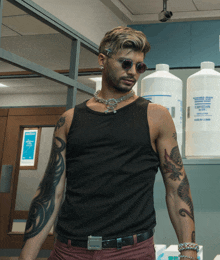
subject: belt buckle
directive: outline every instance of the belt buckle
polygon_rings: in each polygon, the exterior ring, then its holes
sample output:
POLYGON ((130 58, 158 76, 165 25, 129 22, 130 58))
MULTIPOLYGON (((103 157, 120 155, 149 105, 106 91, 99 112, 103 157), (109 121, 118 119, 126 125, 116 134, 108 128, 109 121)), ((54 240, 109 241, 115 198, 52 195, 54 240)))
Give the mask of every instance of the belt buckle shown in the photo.
POLYGON ((87 249, 90 250, 102 250, 102 236, 90 236, 92 235, 88 236, 88 240, 87 249))

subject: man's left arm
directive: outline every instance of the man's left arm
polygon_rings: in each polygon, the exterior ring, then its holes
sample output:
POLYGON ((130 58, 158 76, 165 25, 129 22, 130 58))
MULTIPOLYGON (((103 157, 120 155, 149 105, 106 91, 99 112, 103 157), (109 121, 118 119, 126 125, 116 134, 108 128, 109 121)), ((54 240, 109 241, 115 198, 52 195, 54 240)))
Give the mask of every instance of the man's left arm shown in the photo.
MULTIPOLYGON (((177 141, 177 136, 175 126, 172 118, 169 112, 164 106, 158 105, 158 110, 160 113, 158 126, 159 128, 159 132, 158 137, 156 141, 156 146, 159 154, 160 160, 160 170, 162 175, 166 190, 166 202, 169 215, 171 221, 176 233, 179 243, 195 243, 195 225, 193 203, 189 184, 187 176, 184 168, 177 141)), ((197 252, 193 250, 185 250, 180 253, 183 255, 192 257, 197 258, 197 252)), ((183 259, 188 259, 186 258, 180 258, 183 259)))

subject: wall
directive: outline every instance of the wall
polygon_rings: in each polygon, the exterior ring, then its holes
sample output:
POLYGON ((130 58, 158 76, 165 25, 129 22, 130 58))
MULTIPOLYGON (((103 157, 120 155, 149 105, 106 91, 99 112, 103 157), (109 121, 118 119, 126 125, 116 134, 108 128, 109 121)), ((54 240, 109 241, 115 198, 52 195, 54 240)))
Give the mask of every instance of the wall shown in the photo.
MULTIPOLYGON (((220 167, 219 165, 183 165, 187 174, 190 185, 191 192, 193 200, 196 234, 196 241, 199 245, 203 245, 204 255, 204 260, 213 260, 216 255, 220 253, 219 241, 220 227, 219 223, 220 219, 219 197, 220 193, 219 189, 220 181, 219 175, 220 167)), ((157 174, 154 189, 154 197, 156 214, 157 224, 155 234, 155 244, 177 245, 178 241, 173 227, 170 220, 166 206, 165 199, 165 189, 160 171, 157 174)))
POLYGON ((149 68, 155 68, 156 64, 161 63, 165 63, 170 65, 170 67, 199 67, 201 62, 206 61, 211 61, 220 66, 219 38, 220 21, 216 20, 214 21, 200 21, 190 22, 168 23, 164 23, 140 25, 129 25, 133 28, 144 32, 151 45, 151 51, 147 55, 145 60, 149 68))

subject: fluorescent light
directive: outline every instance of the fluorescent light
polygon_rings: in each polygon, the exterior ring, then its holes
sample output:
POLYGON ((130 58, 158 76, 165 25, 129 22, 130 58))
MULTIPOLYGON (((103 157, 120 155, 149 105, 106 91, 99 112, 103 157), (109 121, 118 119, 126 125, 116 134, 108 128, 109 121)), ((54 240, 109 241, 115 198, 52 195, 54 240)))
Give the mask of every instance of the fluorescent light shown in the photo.
POLYGON ((10 87, 5 85, 0 83, 0 87, 10 87))
POLYGON ((102 77, 96 77, 92 78, 88 78, 93 81, 98 82, 102 80, 102 77))

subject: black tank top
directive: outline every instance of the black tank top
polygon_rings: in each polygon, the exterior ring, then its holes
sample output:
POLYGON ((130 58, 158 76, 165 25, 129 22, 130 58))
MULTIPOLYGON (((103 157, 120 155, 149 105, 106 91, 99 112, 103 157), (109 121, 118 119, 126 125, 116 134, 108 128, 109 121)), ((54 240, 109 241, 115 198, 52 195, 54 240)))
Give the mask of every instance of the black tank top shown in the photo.
POLYGON ((89 235, 97 236, 101 236, 105 239, 127 236, 148 231, 156 226, 156 221, 153 196, 153 188, 159 164, 159 156, 153 149, 151 145, 147 115, 147 109, 150 101, 140 97, 133 102, 119 109, 115 114, 112 112, 107 114, 95 111, 86 106, 87 100, 75 107, 73 120, 67 137, 66 158, 66 174, 67 178, 66 193, 65 199, 59 212, 56 229, 56 233, 69 239, 86 240, 89 235))

